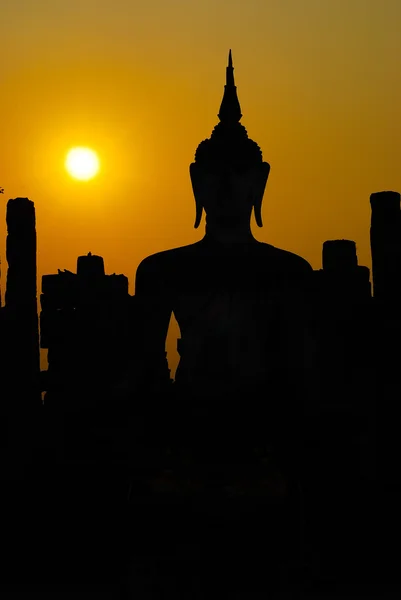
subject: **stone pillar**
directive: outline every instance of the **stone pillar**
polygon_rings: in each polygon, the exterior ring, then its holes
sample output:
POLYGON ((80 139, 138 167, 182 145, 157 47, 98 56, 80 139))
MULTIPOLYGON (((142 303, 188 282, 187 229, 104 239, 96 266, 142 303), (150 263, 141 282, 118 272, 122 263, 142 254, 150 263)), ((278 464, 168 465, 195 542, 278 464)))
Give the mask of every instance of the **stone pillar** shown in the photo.
POLYGON ((105 276, 104 261, 101 256, 94 255, 90 252, 85 256, 79 256, 77 260, 77 275, 80 277, 84 277, 88 280, 91 280, 95 278, 102 278, 105 276))
POLYGON ((322 262, 323 270, 348 271, 354 269, 358 266, 358 262, 356 250, 356 243, 350 240, 342 239, 340 240, 328 240, 323 243, 322 258, 322 262))
POLYGON ((30 402, 37 402, 39 397, 39 337, 38 333, 36 247, 35 209, 33 202, 26 198, 17 198, 8 202, 7 207, 7 228, 8 232, 6 251, 8 266, 5 301, 9 333, 8 339, 9 355, 13 363, 9 365, 10 373, 15 379, 11 384, 11 388, 23 389, 30 395, 23 401, 30 402))
POLYGON ((320 433, 320 443, 330 458, 333 469, 337 469, 351 481, 358 477, 371 479, 375 471, 374 443, 374 374, 372 370, 372 341, 371 337, 372 303, 369 268, 358 265, 356 245, 353 240, 327 240, 323 246, 323 269, 315 273, 317 285, 317 309, 318 355, 320 390, 320 408, 321 422, 316 428, 320 433))
POLYGON ((385 191, 371 194, 370 198, 371 208, 371 223, 370 234, 371 244, 374 297, 376 301, 399 308, 399 302, 401 298, 401 227, 400 194, 392 191, 385 191))
POLYGON ((40 382, 39 336, 38 332, 36 250, 35 210, 33 202, 26 198, 18 198, 7 201, 7 232, 6 253, 8 265, 4 314, 6 324, 7 364, 6 385, 7 411, 9 415, 9 446, 13 456, 17 457, 30 447, 31 435, 35 426, 33 419, 41 408, 40 382))
POLYGON ((399 433, 401 425, 401 409, 400 405, 401 385, 401 321, 400 312, 401 290, 401 225, 400 194, 392 190, 371 194, 370 199, 372 212, 370 232, 373 274, 374 308, 372 333, 373 340, 373 357, 376 375, 376 386, 375 390, 377 407, 378 453, 379 473, 386 485, 401 486, 401 477, 399 473, 399 466, 401 458, 401 445, 399 433))

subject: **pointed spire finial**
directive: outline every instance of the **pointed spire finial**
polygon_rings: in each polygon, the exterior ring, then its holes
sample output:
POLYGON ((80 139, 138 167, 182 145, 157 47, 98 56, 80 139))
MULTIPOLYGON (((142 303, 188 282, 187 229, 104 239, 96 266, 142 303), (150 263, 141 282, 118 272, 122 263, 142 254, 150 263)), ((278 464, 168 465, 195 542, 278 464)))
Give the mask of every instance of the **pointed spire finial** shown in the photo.
MULTIPOLYGON (((228 65, 226 69, 226 83, 223 97, 218 117, 220 121, 214 128, 209 139, 203 140, 198 146, 195 155, 195 162, 199 164, 217 166, 235 159, 237 165, 241 163, 248 166, 263 163, 261 150, 257 143, 250 139, 244 126, 239 122, 242 116, 237 94, 236 87, 234 83, 232 53, 230 49, 228 57, 228 65)), ((201 210, 197 215, 196 224, 201 219, 201 210)))
POLYGON ((236 86, 235 86, 233 69, 232 52, 230 48, 228 59, 228 65, 226 68, 226 83, 223 97, 218 116, 221 122, 233 124, 238 123, 242 117, 240 105, 237 95, 236 86))

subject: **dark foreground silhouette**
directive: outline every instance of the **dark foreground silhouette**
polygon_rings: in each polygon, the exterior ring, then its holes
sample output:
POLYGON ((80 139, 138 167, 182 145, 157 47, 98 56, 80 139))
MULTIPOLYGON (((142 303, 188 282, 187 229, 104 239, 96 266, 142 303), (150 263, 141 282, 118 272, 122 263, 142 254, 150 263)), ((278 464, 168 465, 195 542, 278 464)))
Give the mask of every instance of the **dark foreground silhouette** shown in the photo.
POLYGON ((374 293, 372 297, 368 268, 358 265, 355 241, 331 240, 323 243, 323 269, 316 271, 300 256, 255 240, 250 227, 252 212, 258 226, 262 227, 261 207, 270 167, 242 124, 230 52, 219 122, 208 139, 199 144, 190 172, 195 200, 195 228, 206 212, 205 236, 197 243, 146 257, 137 269, 135 296, 128 295, 128 279, 122 275, 105 275, 103 258, 90 254, 78 258, 77 271, 42 276, 40 346, 48 351, 48 369, 40 373, 36 286, 36 242, 34 205, 26 198, 8 201, 7 274, 6 306, 0 310, 1 362, 4 387, 1 477, 5 492, 2 583, 26 587, 27 592, 64 589, 74 595, 86 584, 86 594, 131 598, 199 598, 334 597, 375 592, 381 597, 397 589, 399 553, 391 549, 398 538, 400 353, 400 195, 394 192, 373 193, 371 234, 374 293), (171 378, 165 351, 166 337, 172 312, 178 321, 180 361, 174 382, 171 378))

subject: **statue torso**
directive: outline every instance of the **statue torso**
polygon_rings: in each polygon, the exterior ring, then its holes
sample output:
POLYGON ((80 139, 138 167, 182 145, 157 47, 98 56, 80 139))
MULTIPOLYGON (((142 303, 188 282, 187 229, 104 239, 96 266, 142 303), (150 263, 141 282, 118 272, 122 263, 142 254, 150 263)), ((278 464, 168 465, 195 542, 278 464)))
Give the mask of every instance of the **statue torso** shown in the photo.
POLYGON ((180 361, 176 375, 176 382, 182 386, 196 390, 201 394, 207 393, 220 394, 239 387, 257 386, 271 377, 283 359, 289 325, 293 320, 295 308, 305 289, 308 276, 312 270, 308 263, 298 256, 262 243, 239 244, 229 248, 204 239, 196 244, 161 253, 148 259, 157 261, 158 293, 164 295, 179 324, 181 335, 179 342, 180 361))

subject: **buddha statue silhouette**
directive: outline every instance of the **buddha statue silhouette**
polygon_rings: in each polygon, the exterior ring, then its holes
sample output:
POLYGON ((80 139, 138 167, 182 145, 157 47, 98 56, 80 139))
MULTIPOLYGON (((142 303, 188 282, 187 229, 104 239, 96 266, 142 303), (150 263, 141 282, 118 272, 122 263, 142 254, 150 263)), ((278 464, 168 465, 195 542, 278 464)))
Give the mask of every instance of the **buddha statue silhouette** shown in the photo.
POLYGON ((176 316, 181 336, 178 345, 180 357, 174 386, 185 405, 198 414, 214 415, 219 408, 230 406, 230 413, 237 404, 241 414, 245 402, 249 407, 269 404, 269 393, 284 395, 284 382, 297 379, 303 367, 306 294, 312 268, 303 258, 255 239, 251 231, 250 221, 253 208, 257 226, 262 227, 261 206, 270 167, 263 159, 260 147, 248 137, 245 127, 239 122, 242 116, 234 81, 232 57, 230 50, 223 98, 218 116, 219 120, 210 137, 199 144, 190 171, 196 207, 195 229, 199 227, 204 209, 206 216, 206 228, 204 238, 194 244, 158 253, 145 258, 138 267, 136 277, 136 297, 144 329, 141 352, 142 374, 149 386, 163 385, 169 379, 165 351, 165 344, 171 313, 176 316))

